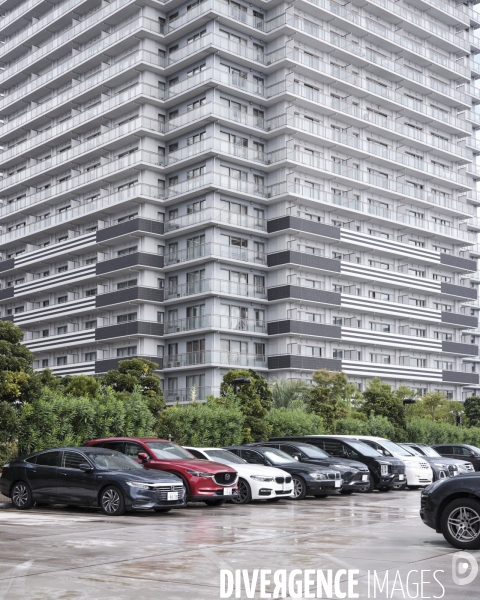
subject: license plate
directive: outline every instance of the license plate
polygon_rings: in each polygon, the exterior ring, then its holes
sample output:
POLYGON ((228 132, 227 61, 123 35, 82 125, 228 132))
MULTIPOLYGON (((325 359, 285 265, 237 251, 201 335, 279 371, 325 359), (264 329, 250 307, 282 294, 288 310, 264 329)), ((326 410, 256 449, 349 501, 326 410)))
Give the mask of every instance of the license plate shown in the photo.
POLYGON ((232 488, 224 488, 224 494, 225 496, 229 496, 232 495, 232 488))
POLYGON ((399 476, 399 480, 402 481, 403 481, 405 477, 404 474, 400 474, 399 476))
POLYGON ((381 465, 381 475, 384 476, 388 475, 388 465, 381 465))
POLYGON ((167 501, 171 501, 178 500, 178 492, 167 492, 167 501))
POLYGON ((336 488, 340 487, 342 482, 340 481, 342 480, 335 480, 335 486, 336 488))
POLYGON ((368 476, 369 475, 366 474, 362 475, 362 481, 368 481, 368 476))

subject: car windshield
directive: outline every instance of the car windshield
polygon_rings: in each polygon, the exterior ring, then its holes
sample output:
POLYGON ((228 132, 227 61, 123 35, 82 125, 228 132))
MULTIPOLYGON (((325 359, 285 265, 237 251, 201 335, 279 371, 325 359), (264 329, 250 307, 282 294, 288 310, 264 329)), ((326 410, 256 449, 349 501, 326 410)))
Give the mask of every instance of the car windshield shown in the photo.
POLYGON ((298 444, 297 447, 300 450, 309 458, 331 458, 327 453, 320 449, 315 446, 307 444, 303 445, 298 444))
POLYGON ((412 447, 401 444, 399 445, 403 448, 404 448, 409 451, 415 455, 420 456, 422 456, 421 452, 420 452, 416 449, 412 447))
POLYGON ((228 464, 247 464, 245 460, 244 460, 230 451, 218 449, 219 450, 209 450, 205 452, 209 457, 217 461, 228 464))
POLYGON ((348 444, 355 450, 362 455, 365 456, 375 457, 382 456, 381 454, 363 442, 357 441, 348 440, 348 444))
POLYGON ((262 449, 262 454, 271 462, 275 464, 280 464, 290 462, 294 462, 294 459, 288 454, 278 449, 274 448, 270 448, 266 449, 262 449))
POLYGON ((157 442, 146 442, 146 444, 153 452, 157 458, 162 459, 168 459, 172 460, 177 459, 194 459, 195 457, 189 452, 180 446, 171 442, 166 442, 159 441, 157 442))
POLYGON ((85 452, 86 456, 93 462, 96 468, 103 470, 143 470, 143 466, 140 465, 131 458, 115 451, 96 453, 92 452, 85 452))
POLYGON ((408 451, 395 443, 388 440, 382 440, 377 442, 381 446, 382 446, 388 450, 393 454, 397 454, 399 455, 408 457, 413 455, 412 452, 408 451))
POLYGON ((430 447, 421 446, 421 450, 426 456, 431 457, 437 458, 442 456, 436 451, 436 450, 430 447))

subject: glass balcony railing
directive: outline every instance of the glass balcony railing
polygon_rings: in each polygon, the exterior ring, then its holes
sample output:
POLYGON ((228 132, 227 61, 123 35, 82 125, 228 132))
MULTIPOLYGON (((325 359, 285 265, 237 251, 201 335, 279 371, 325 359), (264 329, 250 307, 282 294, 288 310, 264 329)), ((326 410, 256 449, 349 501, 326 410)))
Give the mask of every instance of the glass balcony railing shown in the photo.
POLYGON ((266 356, 262 355, 249 354, 245 354, 237 352, 206 350, 202 351, 178 354, 164 357, 164 369, 169 369, 199 365, 218 364, 232 366, 242 366, 258 368, 267 368, 267 361, 266 356))
POLYGON ((165 267, 205 257, 219 257, 226 259, 252 263, 262 265, 266 265, 266 253, 261 251, 252 250, 245 248, 225 245, 213 242, 201 244, 173 252, 165 253, 165 267))
POLYGON ((166 322, 165 325, 165 334, 172 334, 200 329, 210 328, 231 330, 239 332, 267 334, 267 325, 265 321, 238 317, 232 317, 227 315, 211 314, 184 318, 166 322))
POLYGON ((259 299, 266 299, 266 288, 262 285, 254 285, 238 281, 232 281, 220 279, 204 279, 196 281, 188 282, 184 284, 180 284, 165 289, 165 300, 173 300, 198 294, 213 293, 217 293, 259 299))
POLYGON ((267 227, 267 220, 248 215, 216 208, 208 208, 206 209, 190 213, 165 221, 165 233, 175 231, 201 223, 216 221, 250 229, 255 229, 261 231, 266 231, 267 227))

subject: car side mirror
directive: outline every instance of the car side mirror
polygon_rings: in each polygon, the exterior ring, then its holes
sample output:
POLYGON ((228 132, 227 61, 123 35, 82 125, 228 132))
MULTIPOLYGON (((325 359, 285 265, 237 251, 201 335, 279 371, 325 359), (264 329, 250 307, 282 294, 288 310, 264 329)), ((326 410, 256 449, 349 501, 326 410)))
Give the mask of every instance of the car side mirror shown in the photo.
POLYGON ((93 471, 93 468, 90 464, 86 463, 82 463, 80 464, 79 465, 79 469, 85 472, 89 472, 93 471))
POLYGON ((148 454, 144 452, 139 452, 137 456, 143 462, 147 462, 149 459, 148 454))
POLYGON ((470 457, 478 457, 478 454, 473 451, 470 452, 470 457))
POLYGON ((300 461, 301 457, 301 455, 299 454, 293 454, 292 456, 295 460, 300 461))

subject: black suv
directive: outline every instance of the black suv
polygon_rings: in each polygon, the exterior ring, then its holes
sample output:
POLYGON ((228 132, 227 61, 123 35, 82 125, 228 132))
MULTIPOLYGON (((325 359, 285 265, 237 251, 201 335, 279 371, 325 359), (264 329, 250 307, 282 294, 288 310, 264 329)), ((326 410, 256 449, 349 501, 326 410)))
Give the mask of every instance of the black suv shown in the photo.
POLYGON ((460 444, 437 444, 430 446, 433 448, 441 455, 450 458, 456 458, 462 460, 469 461, 473 464, 475 471, 480 471, 480 449, 474 446, 466 444, 460 444))
POLYGON ((299 441, 305 442, 316 446, 323 450, 334 457, 345 458, 360 462, 367 466, 370 472, 370 486, 367 491, 371 492, 376 488, 382 491, 388 491, 395 485, 401 484, 405 482, 405 465, 401 460, 391 457, 385 457, 381 454, 363 442, 350 438, 344 438, 340 436, 318 435, 311 435, 309 436, 297 436, 289 438, 285 437, 284 440, 299 441))
POLYGON ((360 462, 344 458, 335 457, 331 456, 317 446, 308 443, 292 441, 288 438, 273 438, 268 442, 260 442, 259 445, 278 448, 300 462, 310 464, 334 468, 340 472, 343 482, 341 494, 350 494, 355 491, 364 492, 368 490, 370 486, 370 476, 368 468, 360 462))
POLYGON ((294 500, 301 500, 308 496, 323 497, 341 490, 342 482, 339 471, 329 468, 325 468, 315 465, 306 465, 299 462, 284 452, 276 448, 252 444, 240 446, 230 446, 225 448, 244 459, 247 463, 265 465, 279 468, 291 474, 293 483, 294 495, 294 500))
POLYGON ((477 474, 473 473, 436 481, 422 491, 420 516, 425 524, 434 529, 438 533, 442 533, 447 542, 456 548, 470 550, 480 549, 480 478, 477 474))

